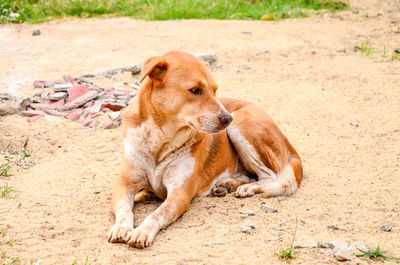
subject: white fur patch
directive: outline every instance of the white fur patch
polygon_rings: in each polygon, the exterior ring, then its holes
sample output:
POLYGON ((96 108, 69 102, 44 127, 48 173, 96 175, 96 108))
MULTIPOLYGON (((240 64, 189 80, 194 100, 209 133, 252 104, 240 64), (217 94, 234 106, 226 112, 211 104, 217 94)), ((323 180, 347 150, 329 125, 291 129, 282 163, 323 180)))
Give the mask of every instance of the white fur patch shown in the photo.
POLYGON ((127 195, 123 198, 122 198, 118 204, 119 210, 117 214, 116 212, 116 224, 124 225, 129 227, 133 227, 133 213, 132 211, 133 207, 134 195, 127 195))
POLYGON ((190 155, 191 146, 194 141, 194 137, 196 133, 189 129, 185 129, 175 132, 172 136, 166 134, 172 128, 165 128, 161 130, 154 123, 151 119, 149 119, 136 128, 128 129, 126 137, 124 141, 125 156, 135 169, 134 175, 140 175, 136 177, 147 177, 151 189, 160 197, 165 197, 168 191, 182 185, 188 177, 193 174, 195 163, 195 159, 190 155))
POLYGON ((238 128, 233 125, 227 126, 227 131, 230 139, 234 144, 244 165, 248 168, 252 170, 258 176, 259 180, 264 179, 269 179, 273 180, 277 178, 276 174, 270 169, 264 165, 255 149, 248 140, 243 137, 238 128))

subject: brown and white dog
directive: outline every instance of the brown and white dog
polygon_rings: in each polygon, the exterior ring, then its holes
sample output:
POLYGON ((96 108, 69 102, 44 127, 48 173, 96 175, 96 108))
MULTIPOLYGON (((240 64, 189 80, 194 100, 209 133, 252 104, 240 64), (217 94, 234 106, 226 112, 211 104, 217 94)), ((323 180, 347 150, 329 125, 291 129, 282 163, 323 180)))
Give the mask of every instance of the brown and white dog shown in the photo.
POLYGON ((143 64, 141 81, 143 82, 136 101, 124 111, 122 121, 125 151, 121 171, 114 188, 112 202, 116 220, 108 235, 109 242, 126 242, 130 247, 142 248, 150 246, 156 234, 183 214, 188 208, 191 199, 195 196, 213 195, 222 196, 234 191, 236 197, 247 197, 259 193, 263 193, 268 196, 291 195, 298 187, 302 179, 302 165, 299 155, 277 126, 263 110, 250 103, 240 100, 216 97, 217 85, 203 61, 187 53, 172 51, 160 57, 151 57, 143 64), (134 197, 140 190, 149 190, 165 201, 135 229, 133 211, 134 197))

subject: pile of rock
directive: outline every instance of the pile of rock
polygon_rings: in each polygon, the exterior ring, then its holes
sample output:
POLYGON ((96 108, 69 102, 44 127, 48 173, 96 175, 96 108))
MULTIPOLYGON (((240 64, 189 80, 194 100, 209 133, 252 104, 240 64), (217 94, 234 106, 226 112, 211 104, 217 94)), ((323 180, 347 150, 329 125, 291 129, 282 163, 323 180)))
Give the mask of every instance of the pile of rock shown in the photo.
MULTIPOLYGON (((102 114, 108 113, 109 120, 102 125, 106 129, 117 128, 120 124, 121 118, 120 114, 122 109, 132 103, 136 95, 136 91, 121 90, 117 90, 113 87, 102 88, 93 83, 80 78, 76 78, 66 75, 63 82, 44 81, 38 80, 33 83, 35 88, 52 88, 54 91, 37 94, 31 98, 31 102, 26 110, 21 112, 22 115, 27 116, 30 122, 34 122, 47 115, 64 117, 72 121, 77 121, 85 126, 96 127, 100 124, 95 118, 102 114)), ((139 89, 139 83, 134 84, 127 84, 135 90, 139 89)))

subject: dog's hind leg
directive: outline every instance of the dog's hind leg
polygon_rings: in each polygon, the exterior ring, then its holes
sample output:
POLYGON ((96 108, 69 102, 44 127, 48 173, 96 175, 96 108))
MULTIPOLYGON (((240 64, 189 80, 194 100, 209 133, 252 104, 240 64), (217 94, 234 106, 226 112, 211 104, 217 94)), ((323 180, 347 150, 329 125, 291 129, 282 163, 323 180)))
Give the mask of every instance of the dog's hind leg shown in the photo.
POLYGON ((300 159, 295 151, 282 133, 272 120, 260 109, 251 105, 238 110, 233 113, 234 118, 232 123, 227 129, 227 133, 239 156, 240 160, 248 171, 252 174, 257 176, 258 180, 257 182, 245 184, 238 187, 235 196, 240 197, 245 197, 252 196, 258 193, 263 193, 268 196, 290 195, 296 190, 302 178, 296 175, 301 174, 301 163, 300 159))

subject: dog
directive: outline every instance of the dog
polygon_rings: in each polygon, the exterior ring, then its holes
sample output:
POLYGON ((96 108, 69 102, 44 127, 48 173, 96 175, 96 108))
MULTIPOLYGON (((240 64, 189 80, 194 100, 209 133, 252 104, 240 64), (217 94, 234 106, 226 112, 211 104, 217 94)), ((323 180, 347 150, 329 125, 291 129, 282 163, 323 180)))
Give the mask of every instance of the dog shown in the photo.
POLYGON ((261 192, 267 196, 290 195, 298 188, 302 180, 302 164, 299 155, 271 118, 260 108, 251 103, 241 100, 216 97, 217 86, 205 62, 190 54, 172 50, 163 56, 149 58, 142 66, 141 86, 136 101, 127 107, 122 113, 122 125, 124 153, 120 174, 117 178, 113 191, 112 200, 113 210, 115 214, 115 223, 108 233, 108 242, 126 242, 130 247, 143 248, 151 245, 157 233, 181 216, 187 209, 193 197, 206 195, 223 196, 233 191, 236 197, 249 197, 261 192), (134 228, 133 208, 135 195, 142 190, 149 190, 165 201, 143 221, 140 226, 134 228))

